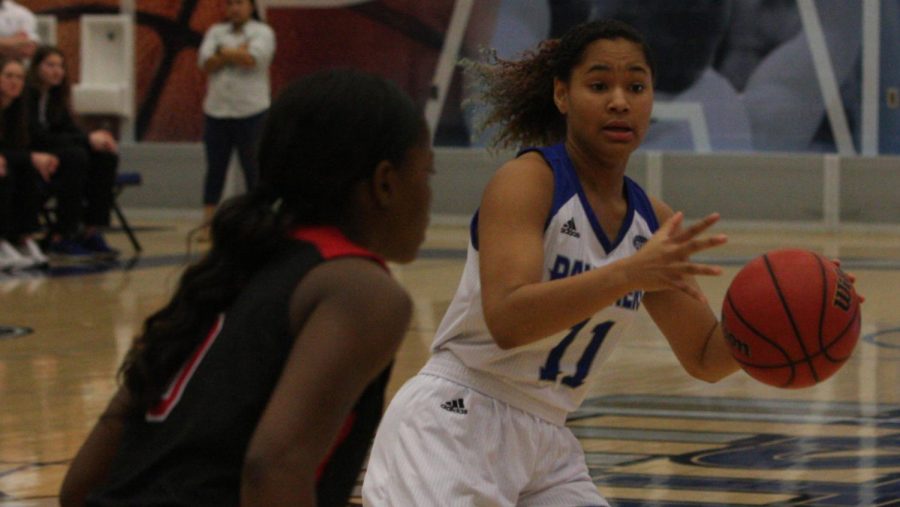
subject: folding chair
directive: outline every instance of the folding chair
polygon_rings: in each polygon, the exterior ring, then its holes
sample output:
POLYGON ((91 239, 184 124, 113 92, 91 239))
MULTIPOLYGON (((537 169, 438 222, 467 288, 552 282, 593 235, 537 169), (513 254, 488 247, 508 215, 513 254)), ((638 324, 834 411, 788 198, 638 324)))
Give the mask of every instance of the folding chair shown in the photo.
MULTIPOLYGON (((127 220, 118 202, 119 195, 123 192, 126 187, 139 186, 142 184, 142 175, 137 172, 119 172, 113 186, 113 191, 112 210, 115 214, 122 228, 125 232, 136 253, 141 252, 142 247, 136 236, 135 232, 127 220)), ((49 198, 45 202, 41 212, 46 224, 51 224, 55 222, 55 218, 54 214, 56 210, 55 198, 49 198)))

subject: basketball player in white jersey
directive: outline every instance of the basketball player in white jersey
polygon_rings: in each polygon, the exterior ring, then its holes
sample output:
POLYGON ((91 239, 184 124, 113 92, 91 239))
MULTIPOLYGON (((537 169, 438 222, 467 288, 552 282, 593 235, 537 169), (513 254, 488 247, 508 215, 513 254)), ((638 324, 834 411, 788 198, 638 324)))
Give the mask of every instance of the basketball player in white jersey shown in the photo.
POLYGON ((407 382, 392 400, 376 436, 363 488, 363 503, 369 506, 548 506, 607 505, 590 478, 580 444, 564 424, 568 414, 580 406, 589 384, 643 303, 682 364, 692 376, 713 383, 737 370, 718 322, 693 276, 721 274, 718 267, 692 263, 690 255, 725 243, 724 235, 700 236, 719 219, 715 213, 688 227, 682 227, 683 215, 646 193, 625 174, 626 164, 648 129, 653 101, 653 65, 640 33, 616 21, 595 21, 574 28, 557 41, 546 41, 518 62, 500 60, 473 67, 485 83, 485 101, 493 107, 486 121, 501 126, 496 145, 531 146, 500 168, 486 188, 480 208, 473 219, 467 261, 460 285, 433 343, 431 358, 419 374, 407 382))

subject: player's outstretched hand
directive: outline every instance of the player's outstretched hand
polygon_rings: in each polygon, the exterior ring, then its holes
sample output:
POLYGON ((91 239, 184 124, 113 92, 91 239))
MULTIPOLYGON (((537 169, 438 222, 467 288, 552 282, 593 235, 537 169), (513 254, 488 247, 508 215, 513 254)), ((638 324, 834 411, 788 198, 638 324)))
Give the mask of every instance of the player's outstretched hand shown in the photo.
POLYGON ((682 227, 684 216, 682 212, 677 212, 665 222, 643 247, 633 256, 625 260, 627 276, 645 291, 672 290, 680 290, 697 299, 706 302, 705 297, 691 281, 694 275, 720 275, 722 271, 719 266, 691 262, 690 256, 698 252, 720 246, 728 240, 724 234, 700 236, 720 219, 719 213, 714 213, 687 227, 682 227))

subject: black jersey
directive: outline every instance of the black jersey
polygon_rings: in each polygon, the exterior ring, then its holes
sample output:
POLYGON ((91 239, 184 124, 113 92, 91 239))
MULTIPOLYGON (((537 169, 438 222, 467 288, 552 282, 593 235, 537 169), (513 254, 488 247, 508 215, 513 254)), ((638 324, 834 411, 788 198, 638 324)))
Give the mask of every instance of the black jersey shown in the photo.
MULTIPOLYGON (((333 227, 299 229, 293 236, 299 240, 286 253, 256 273, 228 310, 219 316, 202 343, 175 378, 159 404, 144 415, 127 420, 119 450, 106 483, 89 497, 87 505, 100 506, 238 506, 242 465, 250 438, 278 380, 295 338, 289 331, 288 300, 303 276, 320 263, 341 256, 364 256, 385 263, 372 253, 353 244, 333 227)), ((329 455, 317 471, 318 503, 323 506, 346 505, 382 412, 384 392, 389 374, 389 367, 369 385, 344 423, 329 455)))

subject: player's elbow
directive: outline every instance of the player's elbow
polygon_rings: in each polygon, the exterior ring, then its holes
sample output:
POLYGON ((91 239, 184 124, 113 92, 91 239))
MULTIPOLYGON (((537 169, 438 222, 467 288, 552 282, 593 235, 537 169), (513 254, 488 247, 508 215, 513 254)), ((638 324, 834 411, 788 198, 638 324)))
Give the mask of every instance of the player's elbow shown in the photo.
POLYGON ((503 350, 509 350, 526 343, 530 343, 533 339, 527 329, 514 319, 505 319, 501 317, 495 317, 491 318, 486 315, 485 320, 488 330, 491 336, 499 348, 503 350))
POLYGON ((494 340, 498 347, 502 350, 509 350, 515 348, 517 344, 513 337, 508 335, 501 334, 497 334, 491 333, 494 340))
POLYGON ((259 489, 269 470, 275 466, 275 461, 271 457, 264 454, 250 452, 245 458, 241 473, 241 489, 245 492, 251 492, 259 489))
POLYGON ((722 372, 721 369, 712 367, 704 364, 698 361, 698 362, 683 364, 685 371, 693 378, 709 383, 715 383, 726 377, 729 373, 722 372))
POLYGON ((268 490, 272 480, 287 470, 297 471, 298 477, 302 475, 301 470, 308 469, 312 471, 312 467, 297 458, 297 456, 283 450, 269 449, 268 451, 256 450, 250 450, 245 457, 241 473, 241 485, 242 495, 246 496, 248 492, 252 497, 256 493, 268 490))

